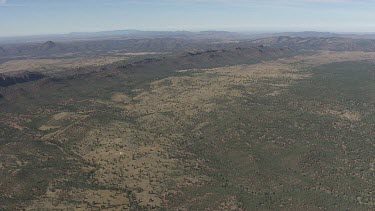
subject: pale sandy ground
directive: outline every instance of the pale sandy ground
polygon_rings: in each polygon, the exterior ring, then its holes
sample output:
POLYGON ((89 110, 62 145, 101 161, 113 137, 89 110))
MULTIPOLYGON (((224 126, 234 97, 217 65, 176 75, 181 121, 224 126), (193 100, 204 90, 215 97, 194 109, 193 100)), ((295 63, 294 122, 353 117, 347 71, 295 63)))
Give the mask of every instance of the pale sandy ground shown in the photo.
POLYGON ((119 61, 126 60, 133 56, 142 56, 144 55, 159 54, 154 52, 136 52, 134 53, 113 53, 113 56, 85 56, 74 58, 62 58, 40 59, 25 59, 13 60, 0 64, 0 73, 16 72, 21 71, 54 71, 63 69, 67 69, 83 67, 88 66, 100 66, 113 63, 119 61))

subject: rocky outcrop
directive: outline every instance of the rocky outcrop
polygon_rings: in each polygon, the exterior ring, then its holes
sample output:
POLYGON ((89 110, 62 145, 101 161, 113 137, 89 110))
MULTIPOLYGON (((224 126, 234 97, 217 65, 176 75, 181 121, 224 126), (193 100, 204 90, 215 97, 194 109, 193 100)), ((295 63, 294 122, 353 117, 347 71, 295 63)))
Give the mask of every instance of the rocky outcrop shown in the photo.
POLYGON ((15 84, 22 83, 39 80, 45 77, 43 74, 39 73, 25 72, 26 73, 11 76, 1 75, 0 76, 0 87, 7 87, 15 84))

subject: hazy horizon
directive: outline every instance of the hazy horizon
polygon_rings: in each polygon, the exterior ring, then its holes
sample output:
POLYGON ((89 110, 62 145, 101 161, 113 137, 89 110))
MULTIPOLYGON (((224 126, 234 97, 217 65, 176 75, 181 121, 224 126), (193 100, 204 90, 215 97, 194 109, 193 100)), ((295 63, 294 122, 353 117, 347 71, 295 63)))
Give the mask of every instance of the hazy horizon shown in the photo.
POLYGON ((375 0, 299 0, 285 1, 267 0, 263 1, 249 0, 195 0, 191 1, 181 0, 161 0, 157 1, 143 0, 70 0, 61 1, 57 0, 0 0, 0 37, 63 34, 74 32, 96 32, 129 29, 135 29, 147 31, 204 31, 208 30, 237 32, 241 31, 268 32, 279 32, 314 31, 343 33, 347 32, 368 33, 375 32, 374 14, 375 0))
POLYGON ((343 35, 347 34, 364 35, 370 35, 375 34, 375 30, 374 32, 370 32, 342 31, 325 31, 303 30, 295 30, 275 31, 267 30, 261 31, 253 30, 255 31, 247 30, 239 30, 235 31, 222 29, 222 30, 209 29, 205 30, 165 30, 161 29, 157 30, 151 30, 131 29, 115 29, 111 30, 89 31, 75 31, 60 33, 52 33, 36 34, 24 35, 4 36, 0 36, 0 38, 11 38, 34 37, 39 37, 58 36, 62 36, 66 35, 66 36, 83 33, 82 34, 88 33, 86 34, 104 33, 109 32, 107 33, 119 31, 130 31, 132 30, 142 32, 192 32, 196 33, 209 31, 216 32, 226 32, 244 34, 255 34, 253 35, 261 34, 284 33, 301 33, 308 32, 341 34, 343 35))

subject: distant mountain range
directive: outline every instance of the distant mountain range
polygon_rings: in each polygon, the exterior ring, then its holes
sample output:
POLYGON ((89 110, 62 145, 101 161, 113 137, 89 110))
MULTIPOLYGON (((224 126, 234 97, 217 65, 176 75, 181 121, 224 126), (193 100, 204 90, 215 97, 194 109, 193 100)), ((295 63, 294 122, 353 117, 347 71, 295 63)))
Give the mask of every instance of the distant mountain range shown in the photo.
POLYGON ((139 39, 162 38, 175 38, 198 39, 212 39, 233 40, 254 39, 283 36, 296 37, 300 37, 304 38, 309 37, 340 37, 360 39, 375 39, 375 33, 359 34, 361 33, 342 33, 320 32, 313 31, 295 32, 260 33, 258 32, 240 32, 218 31, 202 31, 198 32, 186 31, 143 31, 130 29, 132 30, 118 30, 112 31, 90 32, 75 32, 67 34, 59 34, 43 35, 11 37, 0 37, 0 43, 14 43, 37 42, 45 42, 49 40, 60 41, 60 42, 67 41, 93 40, 120 39, 139 39))
POLYGON ((255 35, 255 37, 262 38, 272 37, 287 36, 291 37, 312 38, 325 38, 340 37, 344 38, 363 39, 375 39, 375 33, 367 33, 363 34, 359 33, 339 33, 325 32, 309 31, 305 31, 303 32, 289 32, 269 33, 259 34, 255 35))
MULTIPOLYGON (((94 55, 109 53, 150 52, 163 52, 176 53, 180 52, 205 50, 230 49, 240 47, 267 46, 276 46, 280 48, 288 47, 297 50, 307 49, 314 50, 359 51, 375 51, 375 39, 357 39, 342 37, 337 37, 329 33, 322 34, 319 36, 311 37, 309 33, 305 32, 292 35, 294 34, 282 33, 289 36, 277 36, 281 34, 274 34, 270 37, 248 39, 233 41, 216 39, 158 38, 119 39, 91 40, 72 41, 68 42, 58 41, 49 41, 40 43, 0 44, 0 58, 4 60, 8 60, 12 58, 21 57, 47 57, 56 56, 64 54, 94 55)), ((213 36, 208 32, 200 33, 203 38, 203 33, 208 37, 213 36)))
POLYGON ((129 30, 117 30, 115 31, 91 32, 75 32, 67 34, 43 35, 28 36, 10 37, 0 37, 0 43, 14 43, 37 42, 45 42, 49 40, 60 41, 75 41, 88 40, 127 39, 139 39, 162 38, 178 38, 201 39, 241 39, 248 38, 248 35, 235 32, 219 31, 203 31, 199 32, 181 31, 151 31, 129 30))

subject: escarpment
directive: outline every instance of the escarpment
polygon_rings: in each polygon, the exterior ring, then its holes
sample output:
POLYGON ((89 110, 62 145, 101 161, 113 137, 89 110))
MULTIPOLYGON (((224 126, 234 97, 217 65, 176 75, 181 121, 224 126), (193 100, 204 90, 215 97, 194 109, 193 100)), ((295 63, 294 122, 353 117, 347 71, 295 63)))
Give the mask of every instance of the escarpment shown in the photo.
POLYGON ((39 80, 45 77, 46 76, 40 73, 29 72, 25 72, 25 73, 14 75, 0 75, 0 87, 7 87, 15 84, 22 83, 39 80))

